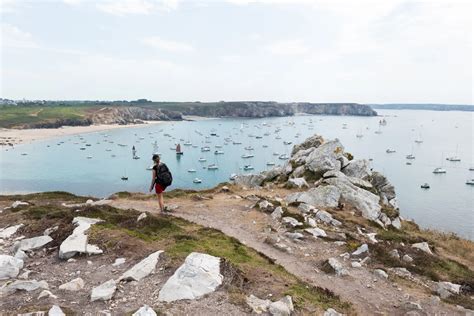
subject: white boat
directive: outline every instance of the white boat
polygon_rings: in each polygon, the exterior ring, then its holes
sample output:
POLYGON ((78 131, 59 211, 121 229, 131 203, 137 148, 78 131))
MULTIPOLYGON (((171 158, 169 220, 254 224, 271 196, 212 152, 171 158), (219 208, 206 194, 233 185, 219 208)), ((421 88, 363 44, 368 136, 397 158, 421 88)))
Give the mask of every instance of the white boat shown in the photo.
POLYGON ((246 165, 243 167, 244 171, 254 170, 254 167, 250 165, 246 165))
POLYGON ((427 183, 425 183, 421 185, 421 188, 425 189, 429 189, 430 187, 431 186, 427 183))
POLYGON ((224 151, 221 151, 217 150, 213 153, 216 155, 220 155, 224 154, 224 151))
POLYGON ((222 145, 215 145, 215 148, 222 148, 222 145))
POLYGON ((264 145, 261 147, 265 148, 268 148, 268 145, 264 145))
POLYGON ((406 161, 406 165, 412 165, 412 162, 410 161, 406 161))
POLYGON ((243 144, 241 142, 237 141, 233 141, 234 146, 235 145, 238 145, 243 144))
POLYGON ((474 171, 474 167, 470 167, 469 170, 470 171, 474 171))
POLYGON ((439 167, 438 167, 434 169, 433 172, 435 174, 443 174, 447 172, 446 169, 439 167))
POLYGON ((470 179, 466 181, 466 184, 469 185, 474 185, 474 179, 470 179))
POLYGON ((393 149, 388 149, 387 148, 386 153, 394 153, 397 151, 393 149))
POLYGON ((254 148, 252 146, 248 146, 243 149, 247 150, 251 151, 249 150, 254 150, 254 148))
POLYGON ((267 162, 266 165, 269 166, 274 166, 275 164, 275 162, 267 162))
POLYGON ((186 142, 182 145, 187 146, 192 146, 192 143, 189 141, 186 142))
POLYGON ((457 156, 450 156, 452 157, 447 157, 446 160, 453 162, 459 162, 462 160, 457 156))
POLYGON ((153 170, 154 165, 152 165, 148 167, 145 169, 150 171, 153 170))
POLYGON ((209 152, 211 150, 210 147, 206 146, 201 148, 201 152, 209 152))
POLYGON ((94 157, 90 156, 87 156, 87 159, 92 159, 94 157))
POLYGON ((278 156, 281 155, 277 152, 274 152, 273 155, 274 156, 278 156))
POLYGON ((190 173, 194 173, 197 171, 194 169, 188 169, 187 172, 190 173))
POLYGON ((285 154, 283 154, 279 156, 279 159, 282 160, 288 160, 289 158, 289 156, 285 154))
POLYGON ((133 159, 136 160, 140 159, 140 156, 133 156, 133 159))
POLYGON ((193 181, 193 183, 197 184, 202 183, 202 180, 198 178, 195 178, 193 181))
POLYGON ((412 160, 416 158, 415 157, 413 154, 410 154, 406 156, 406 159, 412 160))
POLYGON ((237 178, 237 174, 234 173, 230 175, 229 179, 232 181, 236 179, 237 178))
POLYGON ((198 162, 199 161, 200 162, 205 162, 208 160, 205 158, 201 158, 203 157, 199 158, 198 162))
POLYGON ((208 166, 207 169, 210 170, 217 170, 218 168, 219 167, 215 164, 212 164, 208 166))
POLYGON ((358 138, 362 138, 363 136, 363 134, 356 134, 357 139, 358 138))
POLYGON ((284 145, 290 145, 293 143, 290 141, 284 141, 284 145))
POLYGON ((240 157, 244 159, 252 158, 255 156, 252 154, 245 154, 240 157))
POLYGON ((274 139, 280 140, 281 138, 281 136, 278 136, 274 139))

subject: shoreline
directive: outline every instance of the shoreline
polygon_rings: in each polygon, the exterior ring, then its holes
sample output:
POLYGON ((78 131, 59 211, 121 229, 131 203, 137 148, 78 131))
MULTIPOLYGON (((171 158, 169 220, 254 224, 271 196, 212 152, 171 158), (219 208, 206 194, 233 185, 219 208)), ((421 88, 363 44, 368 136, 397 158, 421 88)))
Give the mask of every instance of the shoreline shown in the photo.
POLYGON ((123 128, 142 127, 151 124, 159 124, 173 121, 145 121, 145 124, 129 124, 125 125, 113 124, 103 124, 84 126, 64 126, 59 128, 45 129, 12 129, 0 128, 0 143, 4 143, 0 146, 8 146, 9 143, 16 145, 28 144, 39 141, 53 139, 59 137, 99 132, 123 128))

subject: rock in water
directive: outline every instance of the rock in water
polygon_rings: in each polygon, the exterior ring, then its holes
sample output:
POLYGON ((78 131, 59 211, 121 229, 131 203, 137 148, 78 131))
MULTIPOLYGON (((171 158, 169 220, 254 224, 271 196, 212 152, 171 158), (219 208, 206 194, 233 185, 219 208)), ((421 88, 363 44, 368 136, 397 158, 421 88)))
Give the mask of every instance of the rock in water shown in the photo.
POLYGON ((133 280, 138 281, 144 278, 155 271, 156 265, 160 256, 163 251, 156 251, 138 263, 129 270, 124 273, 118 280, 124 280, 131 281, 133 280))
POLYGON ((157 315, 155 311, 149 306, 148 305, 144 305, 138 310, 134 313, 133 312, 132 316, 155 316, 157 315))
POLYGON ((112 279, 98 286, 93 288, 91 294, 91 302, 98 300, 104 300, 102 301, 110 300, 113 296, 116 290, 116 284, 115 280, 112 279))
POLYGON ((196 299, 206 294, 213 292, 218 286, 222 284, 223 277, 220 273, 220 258, 205 254, 194 252, 188 255, 183 265, 181 265, 163 286, 159 293, 159 301, 171 302, 173 301, 185 299, 196 299))
POLYGON ((3 280, 11 278, 15 278, 18 276, 19 272, 23 267, 23 260, 7 255, 0 255, 0 280, 3 280))
POLYGON ((59 253, 59 259, 68 259, 72 257, 78 253, 97 254, 103 253, 97 246, 88 244, 88 238, 85 233, 92 225, 103 221, 100 219, 81 217, 76 217, 73 219, 73 223, 77 226, 74 230, 73 233, 64 240, 60 246, 59 253))
POLYGON ((420 242, 422 243, 418 243, 412 244, 412 247, 420 250, 431 255, 433 254, 427 242, 420 242))
POLYGON ((53 305, 49 311, 48 314, 48 316, 65 316, 66 314, 62 311, 60 307, 56 305, 53 305))
POLYGON ((50 236, 37 236, 39 237, 35 237, 21 240, 15 243, 12 250, 15 253, 20 250, 26 252, 24 251, 29 251, 40 248, 47 244, 53 240, 50 236))
POLYGON ((337 207, 339 203, 340 196, 341 196, 340 192, 338 188, 334 186, 329 185, 327 186, 320 186, 316 188, 313 188, 305 192, 299 192, 291 194, 286 197, 286 201, 289 203, 293 203, 297 202, 309 204, 314 206, 323 208, 330 207, 337 207))

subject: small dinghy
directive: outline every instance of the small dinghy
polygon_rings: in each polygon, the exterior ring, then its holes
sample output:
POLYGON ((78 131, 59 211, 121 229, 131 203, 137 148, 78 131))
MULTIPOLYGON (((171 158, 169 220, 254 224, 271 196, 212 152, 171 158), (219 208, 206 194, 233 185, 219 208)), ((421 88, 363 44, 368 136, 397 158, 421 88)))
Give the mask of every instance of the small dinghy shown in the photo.
POLYGON ((424 189, 429 189, 430 187, 431 186, 427 183, 425 183, 421 185, 421 188, 424 189))

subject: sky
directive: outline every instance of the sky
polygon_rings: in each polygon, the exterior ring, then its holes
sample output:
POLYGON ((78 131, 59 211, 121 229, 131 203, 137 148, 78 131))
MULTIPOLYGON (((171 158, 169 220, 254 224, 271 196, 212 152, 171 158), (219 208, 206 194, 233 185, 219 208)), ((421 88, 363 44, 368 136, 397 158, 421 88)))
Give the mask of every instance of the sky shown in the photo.
POLYGON ((14 99, 83 100, 130 100, 145 98, 156 101, 213 101, 252 100, 292 102, 424 103, 473 104, 473 2, 465 0, 437 0, 415 1, 393 0, 98 0, 0 0, 1 32, 0 97, 14 99))

